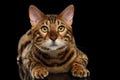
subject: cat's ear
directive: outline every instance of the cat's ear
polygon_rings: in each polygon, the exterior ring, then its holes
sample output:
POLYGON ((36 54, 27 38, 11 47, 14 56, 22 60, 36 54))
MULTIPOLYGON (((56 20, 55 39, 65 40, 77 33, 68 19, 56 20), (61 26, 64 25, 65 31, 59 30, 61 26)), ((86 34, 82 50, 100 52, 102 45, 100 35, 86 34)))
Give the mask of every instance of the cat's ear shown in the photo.
POLYGON ((72 25, 74 13, 74 6, 72 5, 70 5, 67 7, 59 14, 60 18, 64 20, 68 25, 72 25))
POLYGON ((38 9, 38 8, 33 5, 30 5, 29 8, 29 14, 30 22, 32 26, 33 27, 37 25, 39 21, 41 21, 43 19, 44 13, 38 9))

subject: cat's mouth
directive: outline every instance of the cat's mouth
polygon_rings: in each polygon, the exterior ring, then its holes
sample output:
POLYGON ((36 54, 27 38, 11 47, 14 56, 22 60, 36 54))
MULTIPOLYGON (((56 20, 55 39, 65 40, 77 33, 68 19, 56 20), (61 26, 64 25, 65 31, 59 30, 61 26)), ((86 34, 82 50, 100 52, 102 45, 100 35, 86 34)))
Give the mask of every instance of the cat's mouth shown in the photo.
POLYGON ((45 47, 41 46, 42 49, 47 50, 51 50, 52 51, 57 50, 61 50, 67 47, 65 46, 58 47, 57 45, 51 45, 51 46, 47 48, 48 47, 45 47))
POLYGON ((57 40, 53 42, 52 40, 48 40, 44 42, 40 45, 41 50, 46 51, 44 52, 48 51, 46 52, 50 51, 51 52, 52 51, 53 52, 57 51, 56 52, 60 50, 65 50, 63 49, 67 47, 63 41, 62 40, 58 40, 57 38, 57 40))
POLYGON ((52 47, 59 46, 53 42, 50 46, 51 47, 52 47))

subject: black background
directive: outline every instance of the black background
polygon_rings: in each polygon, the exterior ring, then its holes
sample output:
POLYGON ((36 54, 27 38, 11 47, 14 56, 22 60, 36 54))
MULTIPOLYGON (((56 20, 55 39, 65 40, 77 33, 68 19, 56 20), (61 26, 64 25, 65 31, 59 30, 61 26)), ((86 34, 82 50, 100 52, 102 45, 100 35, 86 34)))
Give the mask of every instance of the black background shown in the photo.
MULTIPOLYGON (((73 32, 78 48, 80 49, 87 54, 89 59, 89 63, 88 66, 87 66, 91 73, 90 79, 93 80, 97 80, 97 69, 98 57, 101 52, 103 52, 99 50, 105 49, 103 47, 101 48, 99 47, 103 44, 100 43, 103 41, 103 37, 101 40, 101 36, 102 36, 104 32, 103 27, 101 27, 101 24, 104 23, 104 19, 102 18, 103 14, 104 11, 101 12, 101 7, 99 2, 92 1, 74 0, 17 0, 14 2, 9 4, 9 6, 3 10, 2 9, 2 13, 6 13, 5 15, 7 18, 8 19, 4 18, 5 24, 3 25, 8 27, 7 28, 5 27, 4 33, 7 33, 8 31, 8 34, 4 34, 3 38, 7 36, 11 38, 4 39, 6 40, 7 48, 9 48, 9 50, 4 50, 6 58, 4 62, 1 64, 5 65, 5 69, 6 68, 3 74, 4 76, 7 73, 11 74, 13 76, 8 77, 4 77, 4 80, 5 80, 8 78, 11 80, 19 80, 18 67, 16 61, 17 54, 17 50, 18 42, 20 38, 30 27, 31 26, 29 22, 28 9, 29 5, 33 4, 34 5, 36 6, 42 11, 46 14, 48 14, 53 13, 58 14, 68 6, 68 5, 73 4, 75 8, 75 12, 73 22, 73 32)), ((6 46, 5 47, 6 49, 6 46)), ((102 66, 101 67, 102 69, 102 66)))

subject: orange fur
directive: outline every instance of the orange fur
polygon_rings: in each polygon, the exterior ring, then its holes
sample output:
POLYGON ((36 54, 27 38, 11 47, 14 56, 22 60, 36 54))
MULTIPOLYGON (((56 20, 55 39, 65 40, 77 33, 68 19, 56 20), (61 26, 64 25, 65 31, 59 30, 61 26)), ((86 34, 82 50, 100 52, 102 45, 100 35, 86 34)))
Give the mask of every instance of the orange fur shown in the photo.
POLYGON ((72 26, 74 11, 74 6, 72 5, 69 6, 58 15, 54 15, 52 14, 46 15, 33 5, 32 4, 29 8, 29 14, 31 26, 32 26, 30 30, 22 36, 19 42, 18 47, 18 56, 17 58, 21 80, 32 80, 33 78, 38 79, 46 77, 50 73, 62 73, 67 72, 71 70, 73 76, 82 78, 85 77, 89 76, 90 72, 89 71, 86 67, 88 63, 88 58, 82 51, 78 49, 75 43, 74 37, 72 33, 72 26))

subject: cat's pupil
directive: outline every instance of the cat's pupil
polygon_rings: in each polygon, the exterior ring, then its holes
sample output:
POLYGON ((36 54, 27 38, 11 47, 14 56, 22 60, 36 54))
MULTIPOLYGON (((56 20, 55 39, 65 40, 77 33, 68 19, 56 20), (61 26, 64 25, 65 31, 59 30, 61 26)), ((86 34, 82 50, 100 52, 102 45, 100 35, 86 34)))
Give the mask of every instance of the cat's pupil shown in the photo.
POLYGON ((41 28, 42 32, 46 33, 48 30, 47 26, 42 26, 41 28))
POLYGON ((62 25, 58 27, 58 31, 62 32, 63 30, 64 32, 65 27, 62 25))

